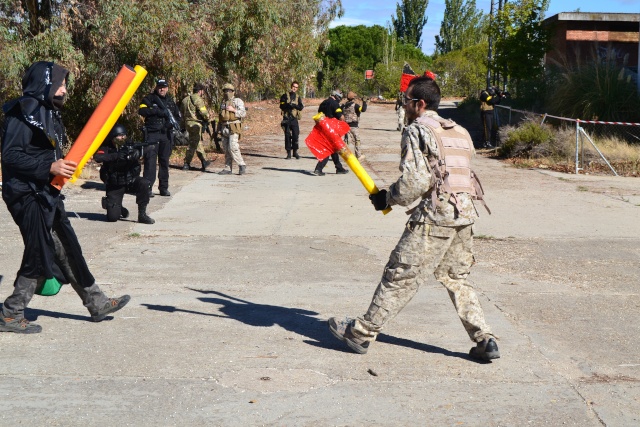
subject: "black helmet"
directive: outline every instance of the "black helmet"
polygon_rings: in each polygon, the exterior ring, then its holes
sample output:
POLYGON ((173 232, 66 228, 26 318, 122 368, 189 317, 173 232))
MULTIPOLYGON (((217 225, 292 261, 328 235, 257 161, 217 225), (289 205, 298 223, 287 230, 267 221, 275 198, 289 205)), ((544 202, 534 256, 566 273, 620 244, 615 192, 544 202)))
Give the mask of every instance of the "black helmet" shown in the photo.
POLYGON ((122 135, 127 136, 127 132, 125 126, 119 123, 116 123, 110 132, 107 137, 107 141, 111 141, 112 140, 116 137, 122 135))

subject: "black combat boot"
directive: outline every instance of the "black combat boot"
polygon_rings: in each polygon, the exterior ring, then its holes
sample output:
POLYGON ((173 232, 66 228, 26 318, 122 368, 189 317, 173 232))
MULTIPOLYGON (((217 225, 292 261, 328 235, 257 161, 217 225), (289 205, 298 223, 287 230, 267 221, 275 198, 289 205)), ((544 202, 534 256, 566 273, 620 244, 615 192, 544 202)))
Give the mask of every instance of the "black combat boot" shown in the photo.
POLYGON ((293 150, 293 155, 296 159, 300 159, 300 155, 299 155, 297 150, 293 150))
POLYGON ((184 164, 182 168, 183 171, 189 171, 190 169, 190 165, 188 163, 184 163, 184 164))
POLYGON ((154 224, 155 220, 148 216, 146 212, 147 205, 139 205, 138 210, 138 221, 139 223, 148 224, 154 224))
POLYGON ((237 174, 241 175, 244 175, 246 172, 246 165, 240 165, 239 168, 239 173, 237 174))
POLYGON ((291 154, 291 150, 287 150, 287 154, 286 159, 290 159, 292 158, 291 154))
POLYGON ((202 153, 197 153, 198 157, 202 165, 201 170, 203 173, 210 164, 210 162, 206 160, 206 159, 202 153))

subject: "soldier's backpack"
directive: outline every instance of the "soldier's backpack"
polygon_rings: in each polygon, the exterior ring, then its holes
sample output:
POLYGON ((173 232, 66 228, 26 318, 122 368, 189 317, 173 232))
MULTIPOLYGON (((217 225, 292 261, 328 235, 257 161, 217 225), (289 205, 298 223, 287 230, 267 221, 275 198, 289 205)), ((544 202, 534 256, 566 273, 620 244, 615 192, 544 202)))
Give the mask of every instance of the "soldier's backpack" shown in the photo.
MULTIPOLYGON (((473 152, 473 143, 467 131, 452 120, 424 115, 417 119, 418 123, 428 127, 436 138, 439 156, 430 157, 429 161, 434 177, 431 188, 431 200, 434 205, 438 202, 438 194, 449 193, 453 203, 459 208, 456 193, 467 193, 475 200, 479 201, 491 215, 491 211, 484 200, 484 190, 477 175, 471 168, 471 159, 473 152)), ((426 149, 424 141, 420 140, 420 149, 424 153, 426 149)))

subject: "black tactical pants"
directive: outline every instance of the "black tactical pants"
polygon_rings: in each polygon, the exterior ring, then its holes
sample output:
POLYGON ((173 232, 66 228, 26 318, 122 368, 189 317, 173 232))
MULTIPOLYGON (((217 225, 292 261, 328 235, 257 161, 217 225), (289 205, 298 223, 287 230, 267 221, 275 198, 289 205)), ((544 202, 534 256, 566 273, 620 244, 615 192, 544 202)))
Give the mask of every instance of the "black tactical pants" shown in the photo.
POLYGON ((345 170, 345 169, 340 161, 340 157, 338 153, 333 153, 331 156, 324 159, 318 162, 315 168, 316 171, 322 171, 324 167, 325 167, 329 160, 330 157, 332 161, 333 161, 337 172, 345 170))
POLYGON ((298 143, 299 139, 299 125, 298 120, 294 119, 290 119, 288 122, 283 120, 282 124, 282 128, 284 132, 285 140, 285 150, 288 152, 292 150, 299 150, 299 145, 298 143))
POLYGON ((143 177, 147 179, 150 184, 151 189, 156 181, 156 168, 159 163, 159 168, 157 174, 158 182, 159 180, 158 188, 161 192, 168 190, 169 180, 169 161, 171 153, 171 143, 167 132, 154 132, 147 134, 146 142, 151 144, 145 148, 144 159, 144 168, 143 177))
POLYGON ((123 185, 106 185, 106 195, 107 199, 106 203, 107 217, 107 221, 114 222, 120 219, 122 211, 122 202, 125 193, 136 195, 136 204, 139 206, 145 206, 149 204, 149 196, 150 184, 148 180, 142 177, 136 177, 132 182, 125 186, 123 185))

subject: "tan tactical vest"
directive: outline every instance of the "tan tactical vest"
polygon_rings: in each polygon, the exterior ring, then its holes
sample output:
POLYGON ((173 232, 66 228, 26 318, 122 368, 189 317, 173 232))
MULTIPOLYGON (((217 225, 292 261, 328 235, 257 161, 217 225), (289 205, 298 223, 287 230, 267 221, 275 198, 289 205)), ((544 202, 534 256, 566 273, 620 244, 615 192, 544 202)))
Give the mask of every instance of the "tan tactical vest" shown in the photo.
MULTIPOLYGON (((294 98, 291 98, 291 92, 287 92, 287 103, 292 104, 290 103, 298 104, 299 102, 299 98, 297 94, 295 94, 294 98)), ((301 111, 296 109, 292 109, 291 114, 295 119, 300 120, 301 120, 302 116, 302 112, 301 111)), ((285 111, 281 110, 281 115, 283 116, 285 115, 285 111)))
POLYGON ((220 124, 229 126, 230 133, 239 135, 242 133, 242 129, 241 118, 234 113, 236 112, 226 111, 227 103, 231 103, 235 107, 234 99, 227 101, 226 100, 221 103, 220 112, 220 124))
POLYGON ((343 118, 346 123, 355 123, 359 121, 359 118, 356 113, 355 108, 355 101, 349 101, 342 106, 343 112, 343 118))
MULTIPOLYGON (((439 156, 429 158, 429 163, 434 176, 433 184, 430 190, 432 203, 437 203, 439 194, 449 193, 453 203, 457 206, 458 202, 456 193, 468 193, 473 200, 477 200, 491 213, 483 198, 484 192, 478 177, 471 168, 471 159, 473 152, 473 143, 467 131, 453 121, 437 117, 423 116, 417 118, 417 122, 429 128, 436 138, 439 156)), ((420 146, 424 153, 425 148, 420 146)))

